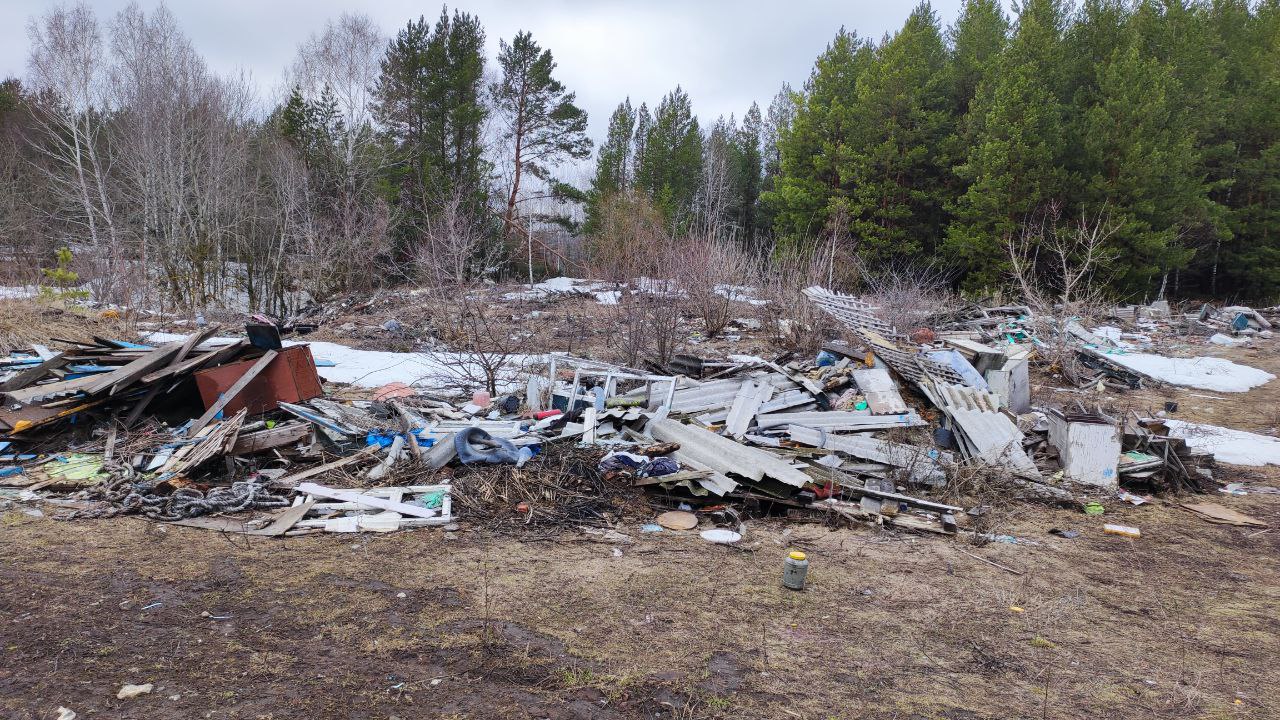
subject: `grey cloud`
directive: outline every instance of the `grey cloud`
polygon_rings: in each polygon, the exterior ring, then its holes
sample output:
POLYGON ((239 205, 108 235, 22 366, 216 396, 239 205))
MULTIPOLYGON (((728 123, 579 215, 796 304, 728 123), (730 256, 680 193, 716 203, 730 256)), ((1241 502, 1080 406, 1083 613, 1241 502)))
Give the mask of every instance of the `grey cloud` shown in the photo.
MULTIPOLYGON (((602 137, 609 113, 625 97, 652 105, 678 83, 685 88, 702 120, 708 123, 720 115, 742 115, 753 101, 766 105, 784 81, 798 87, 807 76, 814 60, 842 25, 864 37, 878 38, 900 26, 916 3, 821 0, 680 2, 673 0, 642 2, 555 0, 512 2, 508 0, 473 0, 455 6, 479 16, 486 29, 491 57, 496 54, 499 38, 510 38, 518 30, 528 30, 558 58, 560 78, 573 90, 590 114, 592 136, 602 137)), ((389 36, 417 15, 437 16, 440 6, 406 1, 354 3, 349 0, 172 0, 168 6, 212 69, 225 73, 248 70, 265 97, 278 85, 300 42, 345 10, 370 14, 389 36)), ((0 76, 25 75, 28 19, 43 12, 50 4, 36 0, 9 0, 0 6, 0 76)), ((939 0, 933 4, 944 24, 954 21, 962 0, 939 0)), ((127 3, 123 0, 101 0, 91 3, 104 23, 127 3)))

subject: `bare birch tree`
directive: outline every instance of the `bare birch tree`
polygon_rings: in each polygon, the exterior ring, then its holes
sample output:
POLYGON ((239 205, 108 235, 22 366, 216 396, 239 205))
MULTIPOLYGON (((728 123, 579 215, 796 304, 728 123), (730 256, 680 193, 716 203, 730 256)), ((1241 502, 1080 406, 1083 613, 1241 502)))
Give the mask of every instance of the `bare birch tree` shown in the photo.
POLYGON ((372 260, 389 258, 390 209, 378 193, 379 178, 390 162, 374 128, 373 94, 388 39, 367 15, 345 13, 299 46, 293 69, 293 85, 314 116, 316 125, 298 129, 307 136, 302 156, 308 168, 306 191, 310 199, 304 209, 313 216, 305 223, 313 232, 310 256, 329 263, 324 283, 312 287, 315 294, 373 284, 372 260))
MULTIPOLYGON (((71 7, 56 7, 27 25, 31 46, 29 61, 30 80, 38 98, 34 119, 41 133, 34 146, 45 161, 41 166, 48 175, 51 190, 57 194, 72 227, 80 229, 86 236, 94 261, 102 264, 89 280, 96 299, 115 299, 118 295, 117 283, 121 278, 121 251, 110 189, 111 152, 103 133, 109 107, 105 90, 102 33, 93 11, 83 2, 71 7)), ((77 244, 84 236, 74 233, 67 238, 69 244, 77 244)))
POLYGON ((241 131, 252 96, 245 78, 224 80, 213 75, 163 5, 147 16, 135 2, 116 15, 111 27, 113 93, 119 105, 117 113, 119 156, 126 181, 125 191, 142 219, 133 229, 144 267, 149 271, 153 265, 162 272, 166 293, 188 312, 223 294, 226 265, 231 259, 226 253, 241 225, 240 203, 246 190, 241 173, 247 160, 246 133, 241 131))

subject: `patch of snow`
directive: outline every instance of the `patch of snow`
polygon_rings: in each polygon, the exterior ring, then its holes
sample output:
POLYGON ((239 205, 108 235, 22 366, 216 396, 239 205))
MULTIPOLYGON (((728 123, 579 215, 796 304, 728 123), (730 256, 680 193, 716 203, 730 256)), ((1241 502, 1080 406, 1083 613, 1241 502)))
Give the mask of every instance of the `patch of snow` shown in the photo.
POLYGON ((38 296, 38 288, 33 286, 29 287, 0 286, 0 299, 20 299, 38 296))
POLYGON ((623 292, 617 290, 595 292, 594 295, 598 304, 605 305, 617 305, 620 301, 623 292))
MULTIPOLYGON (((416 387, 444 393, 470 392, 477 388, 476 378, 483 378, 482 368, 466 353, 446 352, 405 353, 360 350, 332 342, 283 341, 284 346, 309 345, 313 356, 335 362, 334 367, 318 367, 318 374, 327 381, 353 384, 362 387, 374 388, 393 382, 401 382, 416 387)), ((496 389, 501 393, 523 391, 522 368, 538 356, 511 356, 496 389)), ((186 334, 144 333, 144 338, 150 343, 167 343, 186 339, 186 334)), ((234 338, 214 337, 201 344, 202 349, 236 342, 234 338)))
POLYGON ((670 279, 661 279, 655 278, 641 277, 635 279, 631 285, 639 291, 660 296, 672 296, 685 295, 684 291, 679 289, 677 281, 670 279))
POLYGON ((543 281, 534 285, 534 288, 544 290, 550 292, 572 292, 576 290, 578 285, 591 284, 595 284, 588 281, 564 276, 560 276, 543 281))
POLYGON ((1184 439, 1190 448, 1212 451, 1218 461, 1232 464, 1249 466, 1280 465, 1280 439, 1273 437, 1217 426, 1192 423, 1178 420, 1164 420, 1171 436, 1184 439))
POLYGON ((748 286, 742 286, 724 284, 715 286, 714 292, 732 301, 745 303, 756 306, 768 305, 768 301, 759 299, 756 296, 759 291, 755 288, 748 286))
POLYGON ((1235 363, 1225 359, 1212 357, 1176 358, 1144 353, 1118 353, 1107 355, 1108 360, 1174 385, 1221 392, 1244 392, 1273 380, 1276 376, 1263 370, 1235 363))
POLYGON ((1221 333, 1217 333, 1210 337, 1207 342, 1211 344, 1232 347, 1248 344, 1249 338, 1235 338, 1221 333))
POLYGON ((606 284, 594 281, 564 276, 560 276, 537 283, 528 288, 503 294, 503 298, 510 301, 531 300, 540 299, 558 294, 571 294, 591 292, 605 288, 606 284))

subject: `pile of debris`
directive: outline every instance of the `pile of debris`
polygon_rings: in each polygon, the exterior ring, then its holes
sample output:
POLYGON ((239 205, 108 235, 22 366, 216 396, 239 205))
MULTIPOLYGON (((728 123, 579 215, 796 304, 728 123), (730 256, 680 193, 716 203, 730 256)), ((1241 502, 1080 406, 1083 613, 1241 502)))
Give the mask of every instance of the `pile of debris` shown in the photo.
MULTIPOLYGON (((814 287, 807 296, 850 330, 850 343, 830 343, 814 358, 732 356, 715 362, 686 355, 640 370, 555 353, 527 368, 523 395, 492 396, 461 387, 448 396, 397 382, 367 392, 323 387, 306 344, 281 345, 278 326, 250 324, 243 339, 213 341, 216 324, 178 341, 155 347, 99 338, 0 360, 0 481, 11 498, 51 502, 85 518, 137 514, 164 521, 260 535, 378 531, 453 525, 458 518, 504 530, 616 532, 623 518, 665 509, 668 527, 683 527, 700 515, 718 526, 707 539, 730 543, 741 537, 745 517, 772 514, 800 520, 851 521, 950 535, 965 532, 966 509, 942 500, 956 496, 950 482, 977 468, 1003 476, 1012 493, 1055 503, 1082 504, 1101 493, 1118 494, 1121 482, 1156 491, 1207 491, 1214 488, 1212 456, 1170 436, 1157 420, 1109 416, 1099 408, 1032 408, 1028 367, 1041 354, 1043 327, 1026 307, 965 308, 936 318, 934 327, 900 334, 863 300, 814 287)), ((1096 335, 1069 322, 1058 337, 1097 358, 1096 335)))

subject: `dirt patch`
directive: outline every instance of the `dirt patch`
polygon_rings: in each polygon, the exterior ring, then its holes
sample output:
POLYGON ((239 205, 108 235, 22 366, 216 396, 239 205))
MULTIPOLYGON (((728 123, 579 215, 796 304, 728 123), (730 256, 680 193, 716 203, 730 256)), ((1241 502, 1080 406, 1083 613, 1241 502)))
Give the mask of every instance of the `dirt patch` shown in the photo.
MULTIPOLYGON (((72 524, 30 517, 7 527, 0 572, 5 661, 0 664, 0 716, 49 719, 60 704, 89 717, 332 718, 775 718, 779 717, 1060 718, 1268 718, 1280 712, 1275 657, 1280 651, 1280 535, 1209 525, 1166 503, 1139 508, 1110 507, 1102 519, 1034 506, 1020 506, 1001 530, 1030 542, 980 547, 867 529, 833 531, 819 526, 752 522, 746 550, 707 545, 690 533, 639 534, 619 549, 572 534, 540 543, 464 530, 453 541, 432 530, 369 536, 245 539, 125 518, 72 524), (790 546, 805 546, 813 562, 809 588, 800 594, 780 587, 781 559, 790 546), (1103 521, 1139 525, 1144 537, 1135 542, 1101 533, 1103 521), (129 702, 114 699, 124 682, 155 682, 155 692, 129 702), (956 551, 961 548, 1025 573, 1015 577, 956 551), (1047 535, 1051 526, 1083 531, 1074 541, 1047 535)), ((1280 523, 1280 502, 1261 496, 1224 500, 1271 523, 1280 523)))

